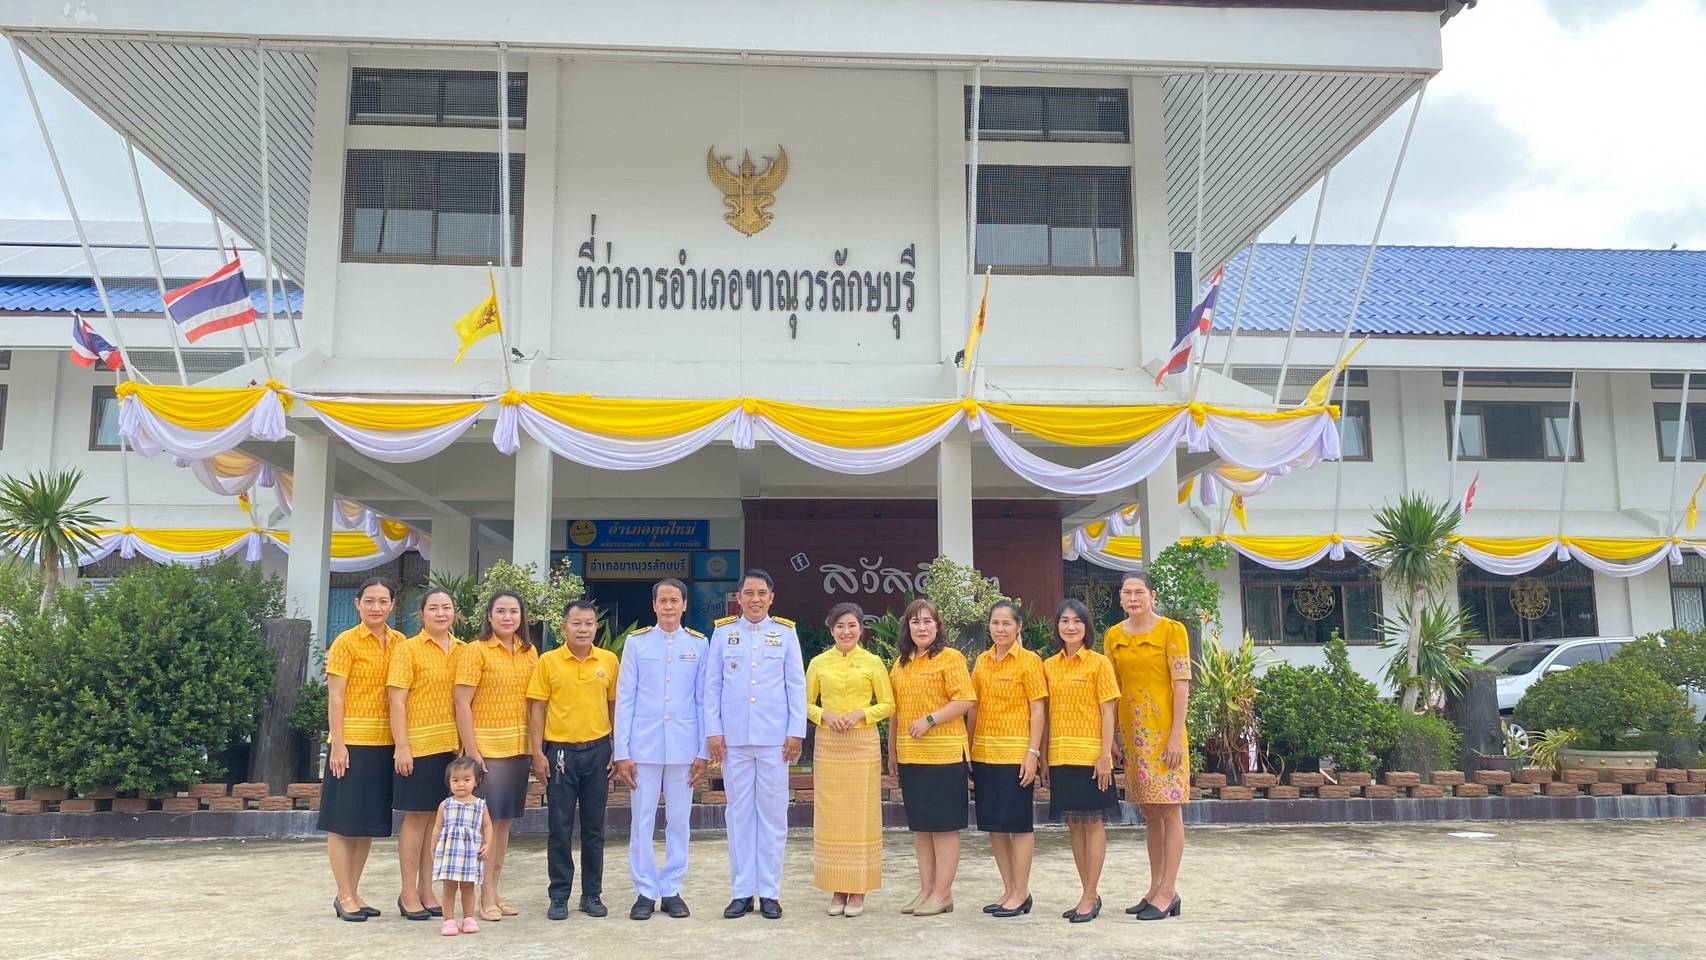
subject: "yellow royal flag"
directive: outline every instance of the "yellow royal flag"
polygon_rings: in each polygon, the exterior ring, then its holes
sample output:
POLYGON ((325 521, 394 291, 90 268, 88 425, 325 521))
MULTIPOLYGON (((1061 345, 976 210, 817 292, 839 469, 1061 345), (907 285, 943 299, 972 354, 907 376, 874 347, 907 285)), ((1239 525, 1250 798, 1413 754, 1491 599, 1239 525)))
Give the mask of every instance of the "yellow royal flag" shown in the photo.
POLYGON ((1303 403, 1303 407, 1316 407, 1326 405, 1332 388, 1338 375, 1343 372, 1357 352, 1368 342, 1366 337, 1351 348, 1351 349, 1337 365, 1325 373, 1310 389, 1303 403))
POLYGON ((1233 493, 1230 506, 1232 516, 1238 520, 1243 531, 1247 532, 1248 528, 1247 516, 1245 506, 1245 498, 1240 494, 1233 493))
POLYGON ((1194 488, 1196 477, 1191 477, 1181 484, 1178 490, 1178 497, 1177 502, 1181 505, 1185 504, 1194 488))
POLYGON ((489 272, 488 277, 491 284, 491 294, 478 305, 455 322, 453 326, 462 341, 455 359, 455 364, 459 365, 462 357, 472 344, 488 336, 501 331, 501 320, 495 288, 495 280, 489 272))
POLYGON ((990 276, 990 271, 986 270, 985 283, 981 300, 964 349, 963 360, 966 369, 970 371, 972 362, 974 350, 985 324, 990 276))
POLYGON ((1703 489, 1706 489, 1706 476, 1703 476, 1690 498, 1685 511, 1685 528, 1690 531, 1694 529, 1698 521, 1698 498, 1703 489))

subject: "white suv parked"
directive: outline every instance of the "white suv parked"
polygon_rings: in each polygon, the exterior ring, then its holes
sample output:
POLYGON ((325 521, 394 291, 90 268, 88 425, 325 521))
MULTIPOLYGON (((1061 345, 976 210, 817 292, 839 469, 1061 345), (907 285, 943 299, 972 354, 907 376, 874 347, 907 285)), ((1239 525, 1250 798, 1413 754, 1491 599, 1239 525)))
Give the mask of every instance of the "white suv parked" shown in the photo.
MULTIPOLYGON (((1485 662, 1499 670, 1496 687, 1499 711, 1513 735, 1526 745, 1529 732, 1510 718, 1511 714, 1530 686, 1547 674, 1563 671, 1579 663, 1592 660, 1606 661, 1634 638, 1628 637, 1551 640, 1513 643, 1492 654, 1485 662)), ((1706 719, 1706 695, 1690 692, 1690 700, 1696 717, 1706 719)))

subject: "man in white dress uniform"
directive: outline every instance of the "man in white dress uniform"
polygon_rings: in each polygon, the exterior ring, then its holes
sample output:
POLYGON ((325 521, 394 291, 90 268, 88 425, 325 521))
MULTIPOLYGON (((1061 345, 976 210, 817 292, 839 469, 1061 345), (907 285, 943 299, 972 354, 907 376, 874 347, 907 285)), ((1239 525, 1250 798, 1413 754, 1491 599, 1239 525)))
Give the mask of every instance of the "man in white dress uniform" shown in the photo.
POLYGON ((803 658, 793 621, 768 616, 775 584, 767 572, 754 568, 744 573, 738 597, 742 615, 718 621, 712 635, 702 703, 708 754, 713 762, 721 762, 727 799, 726 812, 733 900, 723 913, 726 918, 738 918, 757 909, 766 919, 779 919, 783 911, 779 902, 787 826, 789 765, 800 756, 807 723, 803 658))
POLYGON ((665 579, 654 585, 652 592, 657 625, 630 633, 626 639, 618 673, 615 707, 613 755, 616 775, 631 788, 632 812, 629 845, 630 868, 637 896, 629 918, 648 920, 659 905, 672 918, 688 917, 690 911, 680 895, 688 861, 693 786, 704 777, 708 758, 701 705, 702 673, 710 662, 705 636, 681 624, 686 604, 686 587, 676 579, 665 579), (653 842, 660 792, 665 806, 666 859, 660 871, 653 842))

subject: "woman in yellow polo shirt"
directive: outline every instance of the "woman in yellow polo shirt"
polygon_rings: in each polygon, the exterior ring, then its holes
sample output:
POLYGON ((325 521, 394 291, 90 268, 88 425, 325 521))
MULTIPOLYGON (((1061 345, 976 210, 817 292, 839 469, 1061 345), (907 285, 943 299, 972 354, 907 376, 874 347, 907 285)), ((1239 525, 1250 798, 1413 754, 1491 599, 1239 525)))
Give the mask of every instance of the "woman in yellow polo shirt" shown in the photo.
POLYGON ((532 756, 525 691, 539 656, 530 640, 527 615, 520 597, 511 591, 499 591, 487 603, 479 636, 458 656, 455 695, 457 725, 464 754, 477 762, 484 774, 476 793, 486 802, 494 828, 481 893, 481 920, 496 921, 519 912, 501 897, 500 886, 511 822, 523 815, 532 756))
POLYGON ((825 621, 834 639, 834 646, 813 658, 806 670, 807 719, 818 725, 813 755, 814 798, 814 880, 817 887, 832 893, 829 915, 857 917, 862 913, 865 895, 881 886, 882 833, 881 798, 881 749, 876 724, 894 714, 895 700, 883 660, 859 645, 865 628, 862 609, 854 603, 840 603, 831 609, 825 621))
POLYGON ((1115 705, 1120 695, 1113 668, 1107 657, 1090 648, 1091 617, 1084 603, 1070 598, 1059 606, 1054 623, 1058 652, 1042 663, 1048 689, 1049 719, 1048 771, 1051 800, 1051 816, 1067 823, 1082 889, 1080 901, 1062 917, 1078 924, 1097 918, 1103 903, 1097 889, 1106 854, 1107 841, 1104 818, 1119 808, 1112 775, 1115 728, 1115 705))
POLYGON ((1127 619, 1107 630, 1103 645, 1113 664, 1120 688, 1119 713, 1129 801, 1138 804, 1144 821, 1152 881, 1144 899, 1126 911, 1144 920, 1160 920, 1181 914, 1182 900, 1175 891, 1184 845, 1182 806, 1189 798, 1189 750, 1186 728, 1191 672, 1188 636, 1183 625, 1156 613, 1154 585, 1148 573, 1125 573, 1119 598, 1127 619))
POLYGON ((327 654, 328 725, 329 737, 328 777, 323 782, 317 828, 328 833, 329 857, 338 893, 333 903, 335 914, 345 921, 359 922, 381 914, 360 897, 358 887, 374 837, 387 837, 391 835, 392 768, 393 738, 389 720, 386 684, 392 651, 405 637, 386 623, 394 606, 394 590, 389 582, 375 577, 360 585, 355 603, 362 622, 337 636, 327 654))
POLYGON ((1003 600, 992 606, 988 623, 992 646, 978 657, 970 676, 977 701, 967 715, 978 828, 989 834, 991 846, 1003 884, 1002 897, 984 907, 984 912, 1004 919, 1029 913, 1033 903, 1028 884, 1034 854, 1034 791, 1038 776, 1044 730, 1044 703, 1047 693, 1040 657, 1020 644, 1020 611, 1015 603, 1003 600))
POLYGON ((960 860, 961 832, 967 825, 968 791, 968 742, 964 715, 976 701, 963 654, 946 644, 937 607, 926 599, 917 599, 905 609, 898 661, 890 676, 898 707, 889 729, 890 772, 899 777, 907 823, 914 836, 920 879, 919 893, 901 910, 919 917, 953 912, 952 887, 960 860))
POLYGON ((446 769, 459 750, 453 698, 456 660, 463 647, 450 631, 458 615, 453 594, 442 588, 431 588, 422 596, 419 610, 422 629, 417 635, 401 642, 393 653, 387 682, 394 751, 393 808, 403 813, 398 842, 398 856, 402 879, 397 908, 406 919, 423 921, 442 914, 432 880, 434 838, 429 832, 439 806, 448 795, 446 769))

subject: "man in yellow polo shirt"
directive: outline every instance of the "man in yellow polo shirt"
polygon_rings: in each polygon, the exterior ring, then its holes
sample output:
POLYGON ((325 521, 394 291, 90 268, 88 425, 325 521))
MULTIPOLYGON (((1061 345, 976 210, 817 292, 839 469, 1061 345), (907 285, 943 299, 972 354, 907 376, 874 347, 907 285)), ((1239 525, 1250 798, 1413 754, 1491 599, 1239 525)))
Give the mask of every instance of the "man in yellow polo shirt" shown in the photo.
POLYGON ((534 777, 547 784, 549 908, 546 916, 552 920, 566 920, 575 871, 570 840, 578 803, 581 835, 581 911, 596 918, 608 915, 601 898, 606 814, 612 759, 611 731, 619 662, 614 654, 593 644, 598 626, 598 612, 589 602, 575 601, 563 613, 563 645, 541 656, 528 684, 534 777))

